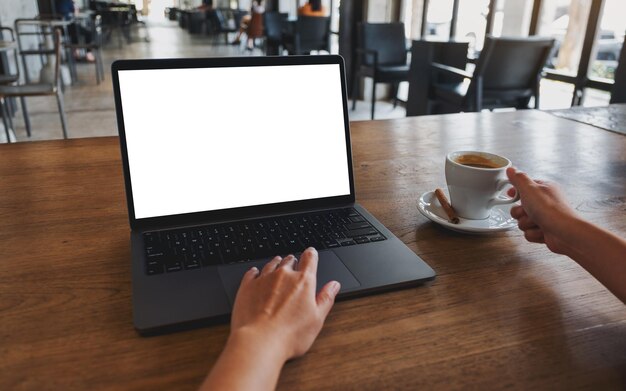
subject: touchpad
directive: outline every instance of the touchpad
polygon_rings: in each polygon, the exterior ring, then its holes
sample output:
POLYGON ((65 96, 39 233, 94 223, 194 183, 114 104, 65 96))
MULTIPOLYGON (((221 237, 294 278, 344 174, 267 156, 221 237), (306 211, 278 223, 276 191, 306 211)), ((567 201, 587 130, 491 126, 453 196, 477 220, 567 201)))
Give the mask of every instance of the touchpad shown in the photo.
MULTIPOLYGON (((340 281, 341 287, 340 292, 360 286, 360 284, 334 252, 330 250, 319 251, 319 258, 317 276, 317 286, 316 291, 318 291, 328 282, 332 280, 340 281)), ((238 288, 243 276, 251 267, 256 266, 260 271, 270 259, 266 260, 228 265, 218 267, 218 271, 232 308, 238 288)), ((300 254, 295 254, 299 258, 300 254)))

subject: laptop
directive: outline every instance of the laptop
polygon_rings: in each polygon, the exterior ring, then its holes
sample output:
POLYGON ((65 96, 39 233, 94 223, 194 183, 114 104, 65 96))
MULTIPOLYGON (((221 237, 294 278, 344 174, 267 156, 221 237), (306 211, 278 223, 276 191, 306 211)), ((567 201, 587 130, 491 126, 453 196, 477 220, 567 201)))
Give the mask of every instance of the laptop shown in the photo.
POLYGON ((340 299, 416 285, 435 277, 434 271, 363 207, 356 203, 343 59, 337 55, 310 56, 134 60, 118 60, 111 66, 131 234, 133 321, 140 334, 160 333, 228 321, 242 275, 253 266, 261 267, 275 255, 299 254, 308 246, 317 247, 320 257, 317 277, 318 289, 333 278, 341 283, 340 299))

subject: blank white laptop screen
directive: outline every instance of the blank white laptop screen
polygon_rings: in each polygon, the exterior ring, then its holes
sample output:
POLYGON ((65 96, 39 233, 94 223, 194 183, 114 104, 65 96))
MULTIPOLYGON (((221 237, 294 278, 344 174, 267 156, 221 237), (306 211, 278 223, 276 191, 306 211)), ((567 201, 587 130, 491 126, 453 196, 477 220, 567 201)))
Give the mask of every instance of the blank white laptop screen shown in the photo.
POLYGON ((135 214, 137 219, 345 195, 350 191, 340 71, 338 64, 141 70, 119 70, 119 81, 135 214))

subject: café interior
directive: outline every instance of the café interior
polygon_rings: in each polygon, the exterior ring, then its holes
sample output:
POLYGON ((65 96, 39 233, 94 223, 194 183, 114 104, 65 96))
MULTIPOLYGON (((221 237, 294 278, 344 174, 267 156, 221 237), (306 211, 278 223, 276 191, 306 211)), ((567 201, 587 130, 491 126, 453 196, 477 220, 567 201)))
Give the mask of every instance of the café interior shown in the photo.
MULTIPOLYGON (((312 54, 341 54, 346 62, 349 99, 364 102, 349 112, 350 120, 401 118, 407 116, 474 111, 452 90, 472 79, 445 70, 435 76, 424 58, 471 73, 479 63, 489 70, 489 62, 481 63, 480 55, 487 38, 514 37, 521 40, 513 50, 532 56, 533 49, 525 48, 523 39, 538 37, 553 41, 547 53, 541 53, 518 71, 527 73, 522 88, 533 89, 531 95, 507 101, 487 103, 483 110, 512 110, 530 107, 542 110, 600 106, 624 101, 617 91, 626 67, 619 65, 625 27, 621 15, 625 6, 618 0, 590 1, 560 0, 452 0, 438 1, 416 0, 322 1, 320 18, 300 32, 309 47, 295 48, 293 31, 298 19, 298 9, 305 4, 305 0, 270 0, 263 4, 264 15, 258 15, 237 45, 233 45, 244 17, 254 16, 251 0, 171 0, 113 2, 76 0, 74 22, 60 25, 63 30, 60 79, 67 137, 72 138, 113 135, 117 133, 109 71, 110 65, 115 59, 312 54), (362 49, 383 50, 397 73, 379 74, 374 84, 370 66, 360 53, 362 49), (377 24, 369 29, 378 38, 367 41, 368 33, 362 34, 362 24, 377 24)), ((44 55, 46 41, 45 26, 29 23, 29 19, 63 18, 52 0, 26 1, 3 1, 0 22, 5 49, 0 54, 4 85, 35 83, 43 76, 45 82, 54 84, 53 55, 44 55)), ((64 136, 54 95, 26 97, 7 97, 13 127, 0 133, 5 142, 8 133, 10 141, 48 140, 64 136), (26 111, 16 101, 25 102, 26 111), (32 129, 27 131, 26 120, 32 129)), ((502 60, 498 56, 512 55, 501 48, 489 57, 492 65, 502 60)), ((491 65, 495 72, 506 73, 505 69, 491 65)), ((498 81, 505 87, 507 77, 498 81)))
MULTIPOLYGON (((454 150, 489 151, 505 156, 530 175, 560 183, 573 208, 586 219, 626 238, 626 3, 622 0, 277 0, 74 0, 69 13, 63 0, 1 0, 0 5, 0 214, 0 389, 197 389, 229 337, 227 321, 146 338, 133 330, 128 218, 110 64, 121 59, 339 55, 343 56, 357 202, 364 206, 410 249, 434 269, 438 277, 425 284, 337 302, 309 354, 285 364, 277 389, 623 389, 626 385, 626 314, 623 304, 580 266, 542 245, 526 242, 509 214, 459 229, 429 212, 426 194, 446 185, 443 166, 446 154, 454 150)), ((211 123, 211 107, 206 107, 206 122, 211 123)), ((158 111, 157 116, 181 115, 158 111)))

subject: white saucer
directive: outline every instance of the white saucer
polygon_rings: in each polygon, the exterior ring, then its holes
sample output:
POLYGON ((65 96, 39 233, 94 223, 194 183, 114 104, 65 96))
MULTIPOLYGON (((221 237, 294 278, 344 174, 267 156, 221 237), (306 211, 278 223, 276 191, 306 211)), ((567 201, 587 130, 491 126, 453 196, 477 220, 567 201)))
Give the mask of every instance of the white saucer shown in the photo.
POLYGON ((498 205, 493 208, 489 218, 481 220, 472 220, 461 218, 459 224, 454 224, 449 221, 446 214, 432 190, 422 194, 418 200, 417 207, 420 212, 426 217, 432 221, 452 230, 464 233, 483 234, 504 231, 517 227, 517 221, 510 216, 510 209, 517 204, 498 205))

